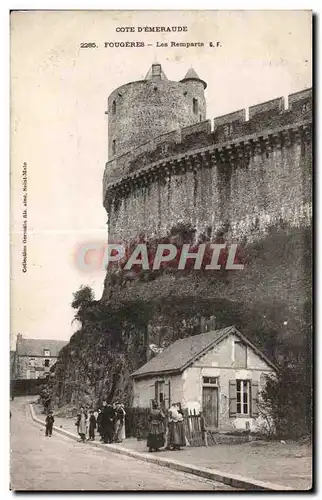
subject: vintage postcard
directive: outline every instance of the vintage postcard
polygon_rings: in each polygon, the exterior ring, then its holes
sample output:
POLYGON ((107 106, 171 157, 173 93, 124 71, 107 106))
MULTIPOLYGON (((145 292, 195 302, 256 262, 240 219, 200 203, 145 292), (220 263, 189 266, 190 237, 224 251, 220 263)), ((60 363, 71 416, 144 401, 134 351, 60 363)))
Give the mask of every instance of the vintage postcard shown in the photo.
POLYGON ((11 489, 17 491, 185 491, 310 490, 312 486, 312 165, 312 12, 308 10, 168 11, 36 11, 11 12, 11 336, 10 367, 11 489))

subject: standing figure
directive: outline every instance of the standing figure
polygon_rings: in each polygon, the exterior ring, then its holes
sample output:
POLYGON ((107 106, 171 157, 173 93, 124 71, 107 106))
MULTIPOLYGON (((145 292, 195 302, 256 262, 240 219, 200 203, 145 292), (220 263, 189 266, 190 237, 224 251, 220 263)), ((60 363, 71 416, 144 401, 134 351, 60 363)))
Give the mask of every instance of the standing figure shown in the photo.
POLYGON ((84 410, 85 417, 86 423, 86 427, 85 438, 89 439, 88 433, 89 431, 89 410, 88 405, 85 405, 84 410))
POLYGON ((95 439, 96 420, 96 419, 94 415, 94 411, 92 410, 90 410, 89 425, 89 440, 90 440, 94 441, 95 439))
POLYGON ((156 401, 153 401, 152 406, 151 414, 149 416, 149 427, 147 441, 147 447, 149 448, 149 452, 152 452, 153 450, 157 451, 164 446, 165 442, 164 437, 164 425, 163 423, 165 416, 156 401))
POLYGON ((172 404, 168 411, 168 443, 167 448, 173 450, 180 450, 180 446, 186 446, 186 442, 184 429, 183 416, 179 404, 172 404))
POLYGON ((121 442, 126 438, 125 426, 125 422, 126 412, 122 403, 120 406, 120 407, 123 414, 122 423, 119 433, 119 438, 121 442))
POLYGON ((79 435, 79 427, 81 415, 79 412, 76 417, 75 426, 76 424, 76 430, 79 435))
POLYGON ((87 421, 85 412, 83 407, 81 407, 79 421, 78 428, 78 432, 80 436, 80 442, 85 442, 86 440, 87 421))
POLYGON ((54 421, 53 412, 51 411, 50 410, 47 416, 45 422, 46 420, 46 433, 45 435, 50 437, 52 436, 52 432, 54 421))
POLYGON ((120 443, 125 436, 123 432, 123 428, 125 432, 125 411, 122 404, 117 402, 114 406, 115 421, 114 432, 114 441, 120 443))
POLYGON ((112 406, 104 401, 103 404, 103 439, 104 443, 112 443, 113 441, 113 437, 114 415, 114 411, 112 406))
POLYGON ((97 430, 100 436, 100 440, 103 441, 103 427, 102 429, 103 415, 101 410, 99 407, 96 421, 97 423, 97 430))

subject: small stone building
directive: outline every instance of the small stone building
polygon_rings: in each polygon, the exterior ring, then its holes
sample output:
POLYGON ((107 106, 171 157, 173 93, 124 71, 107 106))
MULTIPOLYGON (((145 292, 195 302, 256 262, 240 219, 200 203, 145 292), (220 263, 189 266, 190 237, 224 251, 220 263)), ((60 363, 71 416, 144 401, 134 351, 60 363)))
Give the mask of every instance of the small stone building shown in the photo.
POLYGON ((235 429, 257 431, 264 423, 259 414, 259 395, 265 384, 267 376, 275 374, 276 369, 270 360, 243 335, 233 326, 222 329, 178 340, 148 362, 132 374, 134 395, 133 406, 138 407, 150 407, 152 400, 156 398, 166 410, 171 403, 180 402, 182 407, 190 410, 203 411, 206 423, 210 429, 224 431, 235 429))
POLYGON ((57 360, 60 350, 69 342, 65 341, 53 340, 35 339, 23 338, 21 334, 17 334, 16 349, 13 362, 13 379, 33 379, 44 378, 48 375, 50 370, 57 360))

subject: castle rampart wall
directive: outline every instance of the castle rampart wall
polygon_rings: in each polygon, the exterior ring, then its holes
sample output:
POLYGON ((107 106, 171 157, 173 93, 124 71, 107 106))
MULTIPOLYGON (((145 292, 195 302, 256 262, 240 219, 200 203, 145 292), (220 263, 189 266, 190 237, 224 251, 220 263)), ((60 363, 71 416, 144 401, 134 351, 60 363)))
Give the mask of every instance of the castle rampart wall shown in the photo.
POLYGON ((210 132, 210 122, 206 121, 180 131, 181 142, 177 132, 170 134, 153 149, 151 144, 142 152, 131 159, 129 154, 125 168, 126 174, 116 182, 105 185, 105 206, 109 214, 109 238, 125 241, 134 240, 141 232, 150 237, 165 236, 178 222, 190 224, 197 229, 197 236, 206 232, 214 238, 224 226, 231 239, 239 240, 244 237, 251 239, 263 234, 269 226, 281 221, 297 226, 310 224, 311 176, 311 94, 309 90, 289 96, 289 108, 285 111, 283 99, 278 99, 252 107, 249 111, 250 119, 245 121, 245 110, 214 119, 214 129, 210 132), (162 158, 153 161, 158 152, 162 158))
POLYGON ((209 145, 214 145, 255 134, 260 134, 270 130, 289 125, 302 119, 306 115, 310 116, 312 109, 312 89, 306 90, 292 94, 288 98, 288 109, 284 108, 284 98, 278 98, 249 108, 249 118, 246 122, 246 110, 244 109, 218 117, 213 120, 213 127, 211 131, 211 121, 207 120, 181 129, 177 128, 171 131, 144 142, 112 160, 106 163, 103 184, 103 198, 109 184, 119 181, 127 175, 146 166, 150 163, 198 148, 209 145))

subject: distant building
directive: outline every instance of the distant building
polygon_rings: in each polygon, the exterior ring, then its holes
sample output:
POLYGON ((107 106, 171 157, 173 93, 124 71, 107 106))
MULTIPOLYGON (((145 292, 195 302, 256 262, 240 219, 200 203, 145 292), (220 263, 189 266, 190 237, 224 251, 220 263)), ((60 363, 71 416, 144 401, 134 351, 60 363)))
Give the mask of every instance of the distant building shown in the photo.
POLYGON ((249 430, 255 430, 263 424, 258 408, 259 394, 266 384, 266 377, 275 374, 276 369, 272 362, 252 343, 233 326, 181 339, 172 344, 132 374, 134 394, 134 407, 150 407, 152 400, 156 400, 166 410, 173 403, 180 403, 184 409, 202 411, 209 429, 224 431, 234 429, 249 430))
POLYGON ((14 377, 14 369, 15 355, 15 351, 10 350, 10 379, 13 379, 14 377))
POLYGON ((16 348, 13 365, 13 379, 33 379, 44 378, 48 375, 51 368, 56 362, 60 351, 68 342, 56 340, 32 339, 23 338, 21 334, 18 334, 16 344, 16 348))

